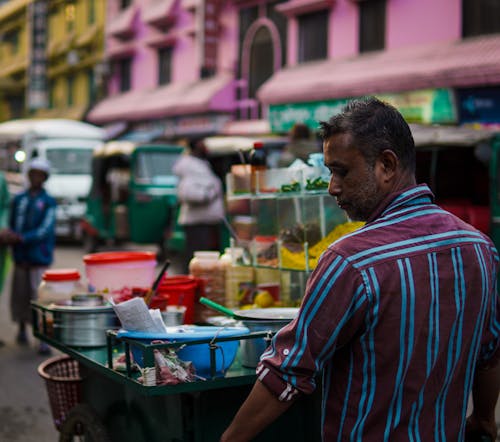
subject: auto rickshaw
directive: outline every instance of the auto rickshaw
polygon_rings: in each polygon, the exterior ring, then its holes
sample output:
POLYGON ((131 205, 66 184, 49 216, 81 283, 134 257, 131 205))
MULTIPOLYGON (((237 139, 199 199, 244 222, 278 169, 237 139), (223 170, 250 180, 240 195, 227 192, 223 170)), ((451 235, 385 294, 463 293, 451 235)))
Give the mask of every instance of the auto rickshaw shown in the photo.
POLYGON ((178 180, 171 169, 183 150, 182 146, 159 144, 140 144, 128 141, 108 141, 95 151, 92 161, 92 183, 87 202, 87 210, 82 222, 83 244, 87 254, 96 251, 101 243, 116 244, 122 242, 131 242, 141 244, 158 244, 159 259, 167 252, 181 252, 184 248, 184 234, 182 228, 177 225, 178 204, 176 190, 178 180))

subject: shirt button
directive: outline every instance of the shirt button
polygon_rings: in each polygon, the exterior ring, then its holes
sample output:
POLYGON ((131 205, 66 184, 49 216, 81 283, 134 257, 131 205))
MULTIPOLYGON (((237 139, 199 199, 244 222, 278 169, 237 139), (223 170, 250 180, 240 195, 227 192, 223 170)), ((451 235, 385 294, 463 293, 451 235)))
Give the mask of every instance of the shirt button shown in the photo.
POLYGON ((289 353, 289 349, 284 349, 283 352, 283 353, 286 357, 289 353))

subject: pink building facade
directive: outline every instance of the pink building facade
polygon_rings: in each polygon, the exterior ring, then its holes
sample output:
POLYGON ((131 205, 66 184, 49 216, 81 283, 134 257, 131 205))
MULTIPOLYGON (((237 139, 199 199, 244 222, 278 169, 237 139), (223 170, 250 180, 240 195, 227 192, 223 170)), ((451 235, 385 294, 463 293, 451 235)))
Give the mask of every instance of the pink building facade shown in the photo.
POLYGON ((240 0, 108 0, 107 51, 110 68, 107 98, 90 111, 88 120, 103 125, 122 123, 133 129, 149 131, 153 129, 167 136, 188 136, 204 133, 229 133, 236 127, 241 131, 267 128, 275 132, 287 132, 294 122, 300 120, 315 128, 318 120, 327 118, 350 98, 373 94, 395 104, 409 121, 421 123, 459 124, 463 122, 500 123, 500 24, 487 18, 500 14, 499 5, 484 0, 326 0, 252 1, 240 0))

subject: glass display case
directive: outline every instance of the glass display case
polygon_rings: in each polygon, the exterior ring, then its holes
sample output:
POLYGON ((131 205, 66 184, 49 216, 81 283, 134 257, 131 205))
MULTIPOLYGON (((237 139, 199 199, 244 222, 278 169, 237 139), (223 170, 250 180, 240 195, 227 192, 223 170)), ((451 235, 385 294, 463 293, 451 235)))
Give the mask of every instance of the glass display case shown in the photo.
MULTIPOLYGON (((228 210, 233 231, 232 246, 243 248, 244 252, 236 264, 253 267, 255 271, 255 282, 257 287, 267 283, 279 284, 279 296, 273 295, 278 306, 295 306, 299 304, 303 296, 308 275, 316 267, 319 257, 330 244, 341 236, 360 227, 361 223, 350 222, 345 212, 339 208, 335 200, 327 191, 329 176, 325 174, 323 168, 312 167, 273 169, 252 173, 250 168, 243 166, 226 176, 228 210)), ((243 303, 248 303, 248 295, 243 303)))

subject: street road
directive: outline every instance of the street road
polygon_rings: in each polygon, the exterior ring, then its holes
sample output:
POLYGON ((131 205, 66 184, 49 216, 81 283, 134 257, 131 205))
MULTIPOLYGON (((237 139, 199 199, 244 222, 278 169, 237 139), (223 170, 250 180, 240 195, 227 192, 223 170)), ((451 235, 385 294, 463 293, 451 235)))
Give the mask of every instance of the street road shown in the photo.
MULTIPOLYGON (((52 442, 58 440, 58 434, 54 427, 44 383, 37 373, 37 366, 48 357, 40 356, 36 353, 37 344, 32 337, 30 346, 20 346, 16 344, 16 325, 11 322, 9 310, 9 298, 10 276, 0 297, 0 338, 5 342, 5 346, 0 347, 0 441, 19 442, 52 442)), ((83 250, 77 246, 62 245, 56 248, 54 268, 77 268, 84 278, 84 265, 82 260, 83 250)), ((178 274, 179 265, 174 258, 168 274, 178 274)), ((497 404, 497 422, 500 422, 500 404, 497 404)), ((143 248, 130 246, 129 248, 145 250, 143 248)))

